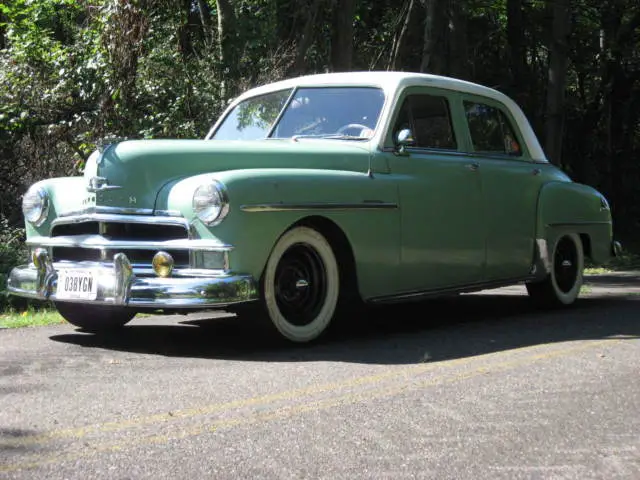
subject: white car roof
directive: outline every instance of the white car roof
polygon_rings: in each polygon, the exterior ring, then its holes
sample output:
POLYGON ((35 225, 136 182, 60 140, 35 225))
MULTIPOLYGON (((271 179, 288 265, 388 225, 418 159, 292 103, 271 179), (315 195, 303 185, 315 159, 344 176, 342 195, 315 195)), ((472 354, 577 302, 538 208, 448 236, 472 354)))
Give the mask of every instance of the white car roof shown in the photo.
POLYGON ((347 86, 368 86, 381 88, 389 98, 394 98, 399 91, 410 86, 427 86, 472 94, 492 99, 499 102, 509 109, 521 132, 530 154, 534 160, 543 161, 547 160, 543 150, 525 115, 517 104, 506 95, 494 89, 470 82, 449 77, 427 74, 407 72, 372 71, 357 72, 331 73, 310 75, 288 79, 264 85, 248 90, 232 101, 230 107, 247 98, 283 89, 298 87, 347 86))

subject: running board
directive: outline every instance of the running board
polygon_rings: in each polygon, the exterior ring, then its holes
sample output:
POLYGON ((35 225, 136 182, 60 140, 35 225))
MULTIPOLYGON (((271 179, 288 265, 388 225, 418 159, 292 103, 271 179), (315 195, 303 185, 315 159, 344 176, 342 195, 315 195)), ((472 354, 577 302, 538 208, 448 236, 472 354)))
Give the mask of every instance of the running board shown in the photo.
POLYGON ((443 288, 420 291, 407 292, 398 294, 375 297, 366 300, 366 303, 375 304, 395 303, 413 301, 418 301, 429 298, 449 295, 463 293, 468 293, 509 286, 524 282, 534 281, 538 278, 532 274, 528 276, 505 280, 479 283, 461 286, 443 288))

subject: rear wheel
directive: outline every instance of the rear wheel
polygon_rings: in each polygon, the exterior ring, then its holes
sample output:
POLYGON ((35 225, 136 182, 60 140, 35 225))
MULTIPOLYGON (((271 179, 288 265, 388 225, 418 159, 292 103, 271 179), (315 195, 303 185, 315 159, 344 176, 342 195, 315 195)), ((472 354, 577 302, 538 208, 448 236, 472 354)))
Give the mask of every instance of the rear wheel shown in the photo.
POLYGON ((271 323, 282 336, 291 341, 299 343, 308 342, 317 338, 327 329, 335 314, 340 290, 340 276, 337 261, 331 246, 324 236, 312 228, 300 226, 289 230, 279 239, 268 260, 262 280, 262 304, 271 323))
POLYGON ((528 283, 526 287, 531 298, 544 306, 557 306, 570 305, 577 299, 583 282, 584 256, 582 242, 577 234, 572 233, 560 237, 554 246, 552 257, 551 271, 544 281, 536 283, 528 283))
POLYGON ((120 328, 130 321, 137 313, 122 307, 82 304, 63 302, 55 302, 56 308, 62 317, 70 323, 87 331, 94 332, 102 332, 120 328))

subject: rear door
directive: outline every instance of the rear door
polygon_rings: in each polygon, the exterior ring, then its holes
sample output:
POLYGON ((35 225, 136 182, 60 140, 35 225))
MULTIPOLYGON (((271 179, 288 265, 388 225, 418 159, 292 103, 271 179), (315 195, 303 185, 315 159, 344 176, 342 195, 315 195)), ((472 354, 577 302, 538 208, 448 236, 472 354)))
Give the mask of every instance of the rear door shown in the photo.
POLYGON ((472 152, 479 166, 482 194, 482 215, 485 220, 487 234, 486 243, 486 260, 485 281, 513 279, 529 275, 534 253, 534 241, 537 200, 543 179, 540 166, 531 160, 516 124, 506 107, 492 99, 464 94, 462 105, 464 109, 472 152))

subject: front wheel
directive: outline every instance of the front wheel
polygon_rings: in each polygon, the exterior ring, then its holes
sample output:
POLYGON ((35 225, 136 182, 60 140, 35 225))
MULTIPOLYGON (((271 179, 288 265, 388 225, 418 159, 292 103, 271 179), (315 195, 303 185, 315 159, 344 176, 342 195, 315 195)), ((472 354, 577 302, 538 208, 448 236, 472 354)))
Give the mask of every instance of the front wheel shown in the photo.
POLYGON ((125 308, 106 305, 92 305, 62 302, 55 302, 56 309, 65 320, 74 325, 84 330, 91 332, 103 332, 120 328, 130 321, 137 313, 125 308))
POLYGON ((547 277, 541 282, 526 284, 529 295, 536 302, 544 306, 560 306, 572 304, 577 298, 583 283, 584 255, 582 243, 578 234, 573 233, 564 235, 558 239, 553 248, 551 270, 547 277))
POLYGON ((340 289, 340 276, 336 258, 330 244, 321 233, 307 227, 296 227, 283 234, 276 244, 268 260, 262 280, 262 300, 263 306, 272 324, 280 334, 290 341, 298 343, 308 342, 317 338, 328 328, 336 310, 340 289))

